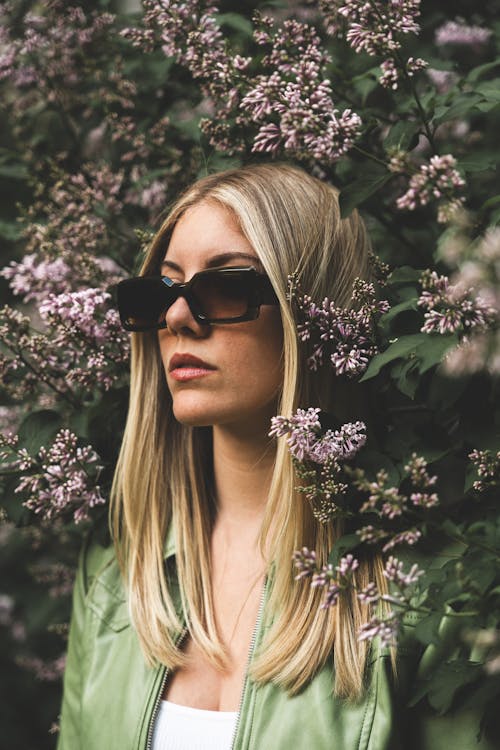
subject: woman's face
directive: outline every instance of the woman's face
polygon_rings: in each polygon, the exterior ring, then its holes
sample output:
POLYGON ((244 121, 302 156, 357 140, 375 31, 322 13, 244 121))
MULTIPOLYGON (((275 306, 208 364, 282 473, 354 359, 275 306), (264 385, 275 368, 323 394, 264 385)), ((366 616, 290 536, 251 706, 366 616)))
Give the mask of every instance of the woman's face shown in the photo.
MULTIPOLYGON (((233 425, 248 431, 268 429, 270 417, 276 413, 277 398, 282 382, 282 353, 283 339, 281 319, 278 305, 262 305, 257 319, 241 323, 213 325, 200 324, 194 319, 185 299, 180 296, 168 311, 166 317, 167 328, 158 332, 160 350, 176 419, 182 423, 199 426, 214 425, 233 425), (181 360, 185 354, 201 360, 202 364, 181 360)), ((206 200, 188 209, 176 224, 162 266, 162 273, 179 282, 186 282, 196 273, 211 267, 255 266, 258 271, 263 270, 254 250, 242 233, 232 212, 219 204, 206 200)))

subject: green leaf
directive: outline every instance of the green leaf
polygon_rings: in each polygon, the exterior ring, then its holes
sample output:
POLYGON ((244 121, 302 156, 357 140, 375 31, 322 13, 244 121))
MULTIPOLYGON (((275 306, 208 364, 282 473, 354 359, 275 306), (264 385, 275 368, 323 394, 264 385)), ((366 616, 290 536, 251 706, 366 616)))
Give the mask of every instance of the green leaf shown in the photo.
POLYGON ((350 552, 360 545, 360 537, 356 534, 346 534, 336 540, 329 555, 328 562, 332 564, 334 567, 337 566, 342 556, 348 552, 350 552))
POLYGON ((425 334, 428 340, 421 343, 417 348, 417 355, 420 363, 419 366, 420 373, 423 374, 432 367, 440 363, 448 350, 458 344, 458 336, 455 334, 442 335, 438 334, 425 334))
POLYGON ((0 237, 1 237, 9 241, 15 241, 19 239, 21 231, 20 230, 20 226, 17 222, 11 221, 0 220, 0 237))
POLYGON ((494 69, 500 65, 500 60, 498 59, 493 62, 490 62, 476 67, 471 70, 465 80, 471 83, 476 83, 480 79, 483 74, 488 72, 494 69))
POLYGON ((405 311, 418 309, 418 301, 416 297, 412 297, 394 306, 386 313, 381 317, 380 321, 380 325, 383 327, 388 323, 394 319, 401 313, 405 311))
POLYGON ((15 164, 0 164, 0 177, 5 177, 10 179, 14 179, 25 180, 29 177, 29 173, 27 168, 24 164, 20 163, 15 164))
POLYGON ((439 645, 439 628, 442 618, 442 613, 438 612, 433 612, 419 621, 415 627, 415 636, 421 644, 428 645, 430 644, 439 645))
POLYGON ((484 97, 473 92, 466 92, 454 98, 452 104, 442 104, 436 108, 434 119, 434 124, 439 124, 446 121, 459 118, 469 114, 474 111, 479 103, 484 102, 484 97))
POLYGON ((483 171, 487 169, 495 169, 498 162, 497 154, 489 152, 491 153, 477 154, 471 154, 460 159, 458 163, 459 168, 466 172, 476 172, 483 171))
POLYGON ((457 660, 451 662, 440 664, 433 676, 431 684, 429 688, 428 695, 429 702, 441 715, 450 709, 455 695, 459 689, 477 680, 483 673, 483 665, 462 660, 457 660))
POLYGON ((354 182, 342 189, 339 198, 342 218, 346 218, 356 207, 376 192, 382 187, 391 179, 393 175, 387 172, 376 171, 376 173, 372 173, 360 178, 354 182))
POLYGON ((238 13, 232 12, 227 13, 224 13, 217 16, 217 20, 220 26, 225 26, 235 31, 241 32, 251 38, 253 34, 253 25, 248 19, 238 13))
POLYGON ((401 266, 392 271, 388 278, 388 283, 392 286, 414 282, 419 282, 423 272, 421 270, 408 266, 401 266))
POLYGON ((420 376, 415 360, 408 361, 398 361, 391 369, 391 378, 395 381, 399 391, 413 400, 420 381, 420 376))
POLYGON ((383 352, 375 356, 371 361, 364 375, 360 380, 361 382, 375 377, 385 365, 397 359, 407 356, 415 356, 418 346, 422 344, 425 340, 426 334, 419 333, 399 338, 394 342, 383 352))
POLYGON ((22 422, 18 432, 19 436, 20 446, 25 447, 29 453, 34 454, 39 450, 42 445, 49 445, 62 425, 61 415, 53 410, 42 410, 29 414, 22 422))
POLYGON ((396 148, 406 151, 411 150, 413 143, 417 136, 420 126, 418 122, 400 119, 393 125, 383 143, 385 150, 396 148))

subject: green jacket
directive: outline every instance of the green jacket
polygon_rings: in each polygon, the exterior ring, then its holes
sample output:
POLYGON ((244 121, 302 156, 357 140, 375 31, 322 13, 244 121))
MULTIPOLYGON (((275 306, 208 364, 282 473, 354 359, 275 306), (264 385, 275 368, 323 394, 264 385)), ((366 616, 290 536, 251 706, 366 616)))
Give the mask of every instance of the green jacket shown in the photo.
MULTIPOLYGON (((135 631, 130 622, 119 570, 112 549, 93 544, 83 548, 75 589, 66 668, 58 750, 145 750, 149 745, 154 716, 159 704, 166 675, 165 667, 148 668, 145 664, 135 631)), ((368 684, 364 699, 353 705, 332 696, 332 662, 328 663, 299 695, 291 697, 274 684, 256 685, 247 679, 244 688, 239 721, 233 743, 233 750, 438 750, 474 750, 491 746, 476 743, 477 726, 467 717, 431 718, 405 708, 407 693, 419 659, 418 647, 408 637, 400 649, 397 686, 392 678, 390 659, 385 652, 374 653, 369 667, 368 684)), ((176 587, 174 544, 170 535, 166 545, 166 567, 171 586, 176 587)), ((256 627, 255 646, 262 640, 263 625, 256 627)))

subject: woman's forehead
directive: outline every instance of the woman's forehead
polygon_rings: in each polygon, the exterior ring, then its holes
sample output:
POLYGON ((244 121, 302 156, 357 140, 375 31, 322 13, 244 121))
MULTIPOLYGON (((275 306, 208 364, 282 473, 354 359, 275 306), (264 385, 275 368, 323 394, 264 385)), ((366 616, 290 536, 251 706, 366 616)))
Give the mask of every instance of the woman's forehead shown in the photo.
POLYGON ((242 232, 238 220, 229 209, 212 201, 204 201, 187 209, 178 220, 172 232, 163 260, 162 268, 186 271, 195 264, 198 269, 227 265, 261 265, 255 250, 242 232))

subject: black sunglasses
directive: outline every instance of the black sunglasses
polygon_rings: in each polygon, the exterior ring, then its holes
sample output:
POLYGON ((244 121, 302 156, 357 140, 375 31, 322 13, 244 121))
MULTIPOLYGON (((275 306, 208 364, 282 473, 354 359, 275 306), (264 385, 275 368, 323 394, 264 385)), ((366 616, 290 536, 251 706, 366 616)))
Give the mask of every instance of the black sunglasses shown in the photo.
POLYGON ((179 297, 184 297, 195 320, 200 323, 207 324, 235 323, 257 319, 261 304, 278 305, 278 300, 268 277, 260 273, 253 267, 223 267, 197 272, 187 283, 179 283, 166 276, 144 276, 123 280, 116 287, 117 304, 122 324, 125 329, 131 331, 145 331, 166 328, 165 314, 179 297))

